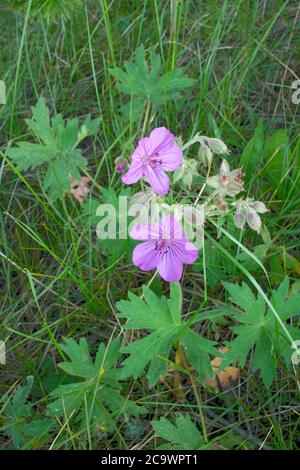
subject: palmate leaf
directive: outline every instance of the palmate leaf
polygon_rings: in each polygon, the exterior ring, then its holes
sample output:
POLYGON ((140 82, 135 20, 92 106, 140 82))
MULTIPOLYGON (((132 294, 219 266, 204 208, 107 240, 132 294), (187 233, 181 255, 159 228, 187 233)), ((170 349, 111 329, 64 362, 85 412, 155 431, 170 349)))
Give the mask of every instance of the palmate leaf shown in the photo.
POLYGON ((131 103, 127 104, 123 109, 127 115, 131 115, 133 119, 138 117, 143 108, 146 101, 151 102, 156 108, 171 100, 179 100, 182 96, 181 92, 192 85, 195 81, 184 74, 183 69, 178 69, 163 74, 160 56, 152 49, 150 53, 150 67, 146 62, 144 45, 140 45, 135 52, 135 60, 124 64, 125 71, 118 67, 113 68, 108 71, 118 80, 118 87, 121 92, 131 97, 131 103))
MULTIPOLYGON (((259 294, 257 298, 247 284, 243 283, 241 286, 225 282, 223 284, 230 295, 230 300, 241 308, 243 312, 234 316, 241 324, 231 328, 236 335, 234 340, 225 344, 230 348, 225 354, 220 368, 223 369, 230 364, 235 364, 239 359, 241 367, 244 367, 250 352, 253 350, 253 355, 250 368, 254 371, 259 369, 263 381, 267 389, 272 384, 276 371, 276 362, 280 356, 284 358, 288 364, 290 360, 292 352, 291 348, 283 332, 280 331, 280 326, 273 314, 269 309, 267 310, 264 300, 259 294)), ((273 305, 281 316, 282 320, 286 320, 294 315, 299 315, 298 307, 300 300, 300 294, 296 294, 288 298, 288 279, 286 278, 276 291, 273 291, 272 296, 273 305)))
MULTIPOLYGON (((289 290, 289 278, 286 276, 278 288, 272 292, 271 301, 277 312, 279 312, 281 319, 284 321, 289 332, 294 341, 300 340, 300 330, 299 326, 300 322, 300 292, 290 293, 289 290)), ((287 367, 291 367, 291 355, 293 354, 294 350, 291 345, 286 339, 285 335, 279 334, 279 329, 270 309, 269 308, 267 314, 271 319, 273 316, 273 320, 275 332, 274 336, 275 340, 275 349, 279 356, 283 357, 287 367)))
POLYGON ((98 428, 106 430, 115 428, 117 416, 138 415, 146 410, 136 405, 134 401, 129 400, 122 395, 122 386, 120 382, 120 369, 115 367, 120 355, 119 349, 120 343, 119 339, 114 340, 106 347, 102 342, 99 346, 95 359, 91 357, 87 341, 82 337, 78 344, 75 340, 65 338, 61 348, 71 361, 58 364, 61 369, 68 374, 83 379, 67 385, 61 385, 51 392, 50 397, 55 400, 47 406, 47 411, 50 416, 59 416, 72 417, 76 420, 80 420, 84 428, 88 421, 95 431, 98 428))
POLYGON ((145 329, 150 331, 148 335, 141 339, 136 340, 121 350, 130 355, 123 363, 122 377, 131 377, 138 378, 148 366, 147 377, 150 387, 154 386, 162 375, 166 373, 168 366, 168 358, 172 349, 178 346, 180 340, 190 362, 199 375, 200 380, 204 381, 208 374, 212 374, 209 355, 217 354, 213 342, 203 338, 186 326, 186 322, 181 321, 181 288, 179 283, 170 283, 170 300, 163 297, 159 298, 147 287, 143 288, 144 300, 129 292, 129 301, 121 300, 116 304, 119 311, 118 316, 128 321, 122 326, 126 329, 145 329))
POLYGON ((163 444, 158 447, 158 449, 165 450, 200 450, 204 445, 204 441, 201 434, 198 429, 192 421, 189 415, 179 415, 176 419, 174 424, 164 417, 157 421, 152 421, 151 423, 156 436, 168 442, 168 444, 163 444))
POLYGON ((17 147, 8 149, 7 154, 16 164, 18 170, 23 171, 30 169, 34 169, 43 164, 47 165, 47 169, 43 185, 43 189, 48 193, 50 200, 55 200, 61 197, 64 193, 70 189, 70 185, 71 177, 78 180, 80 179, 80 169, 87 167, 87 160, 82 155, 80 150, 76 148, 83 139, 90 135, 95 135, 99 126, 100 120, 96 119, 92 120, 89 115, 85 119, 81 126, 77 118, 64 121, 61 115, 59 114, 50 119, 50 114, 44 99, 41 97, 36 105, 32 109, 33 119, 27 119, 26 123, 37 139, 40 143, 23 142, 19 142, 17 147))
MULTIPOLYGON (((28 400, 29 395, 33 384, 33 377, 29 375, 26 379, 26 384, 18 386, 14 393, 12 398, 4 408, 3 416, 4 422, 3 430, 5 434, 9 436, 12 440, 13 445, 15 449, 28 448, 32 449, 37 448, 41 445, 41 439, 47 440, 49 436, 49 431, 53 423, 48 419, 42 418, 38 412, 36 412, 33 406, 28 400)), ((3 404, 6 400, 2 400, 3 404)))

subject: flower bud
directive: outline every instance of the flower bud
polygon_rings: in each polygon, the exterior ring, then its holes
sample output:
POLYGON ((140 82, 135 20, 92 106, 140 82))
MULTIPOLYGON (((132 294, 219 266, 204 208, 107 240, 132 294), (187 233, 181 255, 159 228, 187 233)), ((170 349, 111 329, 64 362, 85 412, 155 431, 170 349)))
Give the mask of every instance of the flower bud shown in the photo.
POLYGON ((246 221, 246 217, 244 213, 237 211, 234 216, 234 222, 237 228, 241 229, 243 228, 246 221))
POLYGON ((190 188, 192 184, 193 177, 191 173, 187 173, 183 176, 182 180, 184 185, 188 188, 190 188))
POLYGON ((250 204, 253 209, 257 212, 260 213, 264 213, 268 212, 268 210, 264 203, 260 201, 254 201, 254 202, 250 204))
POLYGON ((210 165, 212 160, 213 156, 211 149, 204 143, 200 145, 199 154, 199 158, 202 163, 207 166, 210 165))
POLYGON ((128 162, 124 157, 120 156, 116 158, 114 164, 115 162, 115 171, 118 173, 122 173, 126 170, 128 166, 128 162))
POLYGON ((183 159, 183 162, 181 166, 174 172, 173 180, 174 184, 180 180, 182 180, 183 185, 189 188, 192 184, 193 176, 194 176, 198 175, 197 168, 198 162, 194 159, 183 159))
POLYGON ((262 222, 260 217, 255 211, 253 208, 249 208, 246 214, 246 219, 248 224, 250 228, 256 231, 259 233, 261 228, 262 222))
POLYGON ((175 183, 180 180, 183 176, 185 172, 185 168, 183 163, 174 173, 173 180, 174 184, 175 183))
POLYGON ((227 146, 222 140, 215 138, 210 138, 206 137, 206 141, 212 152, 218 154, 222 154, 229 153, 228 147, 227 146))

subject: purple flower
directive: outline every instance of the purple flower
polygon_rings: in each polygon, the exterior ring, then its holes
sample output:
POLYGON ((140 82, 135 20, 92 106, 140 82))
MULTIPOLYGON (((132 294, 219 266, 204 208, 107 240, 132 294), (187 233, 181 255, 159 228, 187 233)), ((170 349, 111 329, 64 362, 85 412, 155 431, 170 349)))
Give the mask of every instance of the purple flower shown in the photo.
POLYGON ((161 195, 165 195, 168 191, 170 182, 168 177, 164 171, 175 171, 182 163, 182 151, 174 142, 174 136, 169 130, 164 127, 160 127, 155 129, 151 132, 149 137, 142 138, 139 142, 137 147, 131 157, 131 163, 128 172, 123 175, 122 180, 124 183, 129 185, 138 182, 143 176, 155 192, 161 195))
POLYGON ((143 242, 135 247, 132 260, 134 264, 144 271, 149 271, 156 268, 163 279, 168 282, 179 281, 182 275, 183 268, 183 264, 191 264, 198 258, 198 251, 194 246, 183 234, 183 229, 173 216, 169 215, 163 218, 153 225, 136 225, 130 233, 131 237, 137 240, 143 240, 143 242))

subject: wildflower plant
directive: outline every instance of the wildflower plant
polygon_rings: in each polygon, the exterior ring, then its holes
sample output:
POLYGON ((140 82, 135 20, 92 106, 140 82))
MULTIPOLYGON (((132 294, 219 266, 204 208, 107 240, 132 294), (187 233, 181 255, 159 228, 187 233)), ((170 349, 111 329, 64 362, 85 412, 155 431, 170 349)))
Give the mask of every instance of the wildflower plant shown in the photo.
MULTIPOLYGON (((17 390, 13 404, 23 392, 20 409, 15 416, 33 417, 33 424, 47 435, 55 419, 64 419, 92 435, 117 432, 117 422, 136 419, 148 412, 148 408, 127 396, 128 388, 124 384, 125 380, 146 377, 149 388, 155 387, 171 375, 185 374, 195 393, 199 384, 208 387, 210 383, 216 383, 221 371, 236 370, 235 379, 239 376, 238 361, 241 368, 245 367, 249 355, 253 353, 252 372, 258 371, 266 389, 271 386, 275 376, 277 362, 283 360, 288 364, 292 341, 300 337, 299 331, 290 324, 297 313, 299 294, 290 295, 287 278, 268 298, 253 277, 248 276, 260 295, 255 296, 248 284, 222 283, 233 305, 227 304, 226 310, 214 309, 203 314, 201 306, 194 311, 185 312, 181 282, 190 271, 205 263, 207 257, 217 265, 216 240, 226 236, 238 246, 242 246, 236 235, 239 230, 251 229, 263 237, 263 250, 268 250, 273 242, 267 238, 261 215, 269 211, 266 204, 245 193, 243 166, 235 165, 227 146, 222 140, 197 133, 186 142, 164 126, 152 129, 148 136, 141 135, 131 156, 122 151, 112 162, 113 175, 109 187, 100 186, 87 170, 88 162, 78 147, 83 139, 97 134, 99 119, 85 118, 81 125, 77 119, 64 120, 60 114, 51 117, 45 101, 42 97, 32 109, 33 118, 25 121, 38 142, 20 142, 6 152, 19 172, 41 168, 44 175, 42 187, 53 204, 69 192, 80 205, 84 223, 95 226, 98 242, 97 248, 106 259, 109 272, 126 256, 132 266, 137 280, 145 278, 152 271, 148 285, 142 287, 142 295, 129 291, 128 298, 116 302, 115 315, 124 335, 123 342, 118 338, 99 345, 94 358, 85 337, 78 342, 67 337, 58 348, 64 360, 57 365, 67 377, 65 382, 52 388, 48 396, 47 417, 42 419, 34 414, 27 403, 29 388, 17 390), (236 323, 228 328, 234 338, 218 346, 218 339, 202 336, 206 320, 226 325, 228 316, 236 323), (169 295, 151 290, 151 283, 159 276, 164 289, 169 289, 169 295), (198 146, 197 155, 188 156, 192 146, 198 146)), ((168 441, 169 432, 174 432, 172 448, 208 448, 205 428, 200 432, 188 416, 181 415, 174 423, 165 419, 152 421, 152 425, 157 437, 168 441), (193 436, 186 440, 182 427, 193 436)), ((11 433, 11 417, 7 416, 7 433, 19 447, 32 431, 31 426, 19 427, 11 433)), ((244 250, 257 265, 264 268, 257 255, 259 250, 244 250)), ((236 265, 245 271, 241 259, 230 256, 236 265)))

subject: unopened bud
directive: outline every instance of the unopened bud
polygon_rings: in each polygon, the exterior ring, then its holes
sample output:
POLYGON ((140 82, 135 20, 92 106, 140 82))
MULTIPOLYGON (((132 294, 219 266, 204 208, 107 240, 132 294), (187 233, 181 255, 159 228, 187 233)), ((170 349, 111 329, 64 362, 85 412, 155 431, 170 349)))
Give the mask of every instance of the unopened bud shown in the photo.
POLYGON ((237 211, 234 216, 234 222, 237 228, 242 229, 244 226, 245 225, 246 217, 244 213, 240 212, 237 211))
POLYGON ((212 152, 218 154, 222 154, 229 153, 228 147, 227 146, 222 140, 215 138, 208 138, 207 136, 206 140, 207 144, 210 148, 212 152))
POLYGON ((128 162, 124 157, 120 156, 115 159, 115 171, 118 173, 122 173, 126 170, 128 166, 128 162))
POLYGON ((253 201, 255 202, 251 203, 251 207, 257 212, 260 213, 264 213, 268 212, 268 210, 264 203, 260 201, 253 201))
POLYGON ((210 165, 212 160, 213 156, 212 152, 208 145, 207 145, 203 143, 203 144, 200 145, 199 154, 200 161, 205 165, 210 165))
POLYGON ((185 173, 182 179, 183 184, 188 188, 190 188, 192 184, 193 177, 191 173, 185 173))
POLYGON ((259 234, 261 227, 262 224, 260 216, 256 213, 254 209, 250 208, 249 209, 246 214, 246 219, 248 224, 250 228, 258 232, 259 234))
POLYGON ((185 172, 185 168, 183 164, 174 172, 173 181, 175 183, 180 180, 183 176, 185 172))

